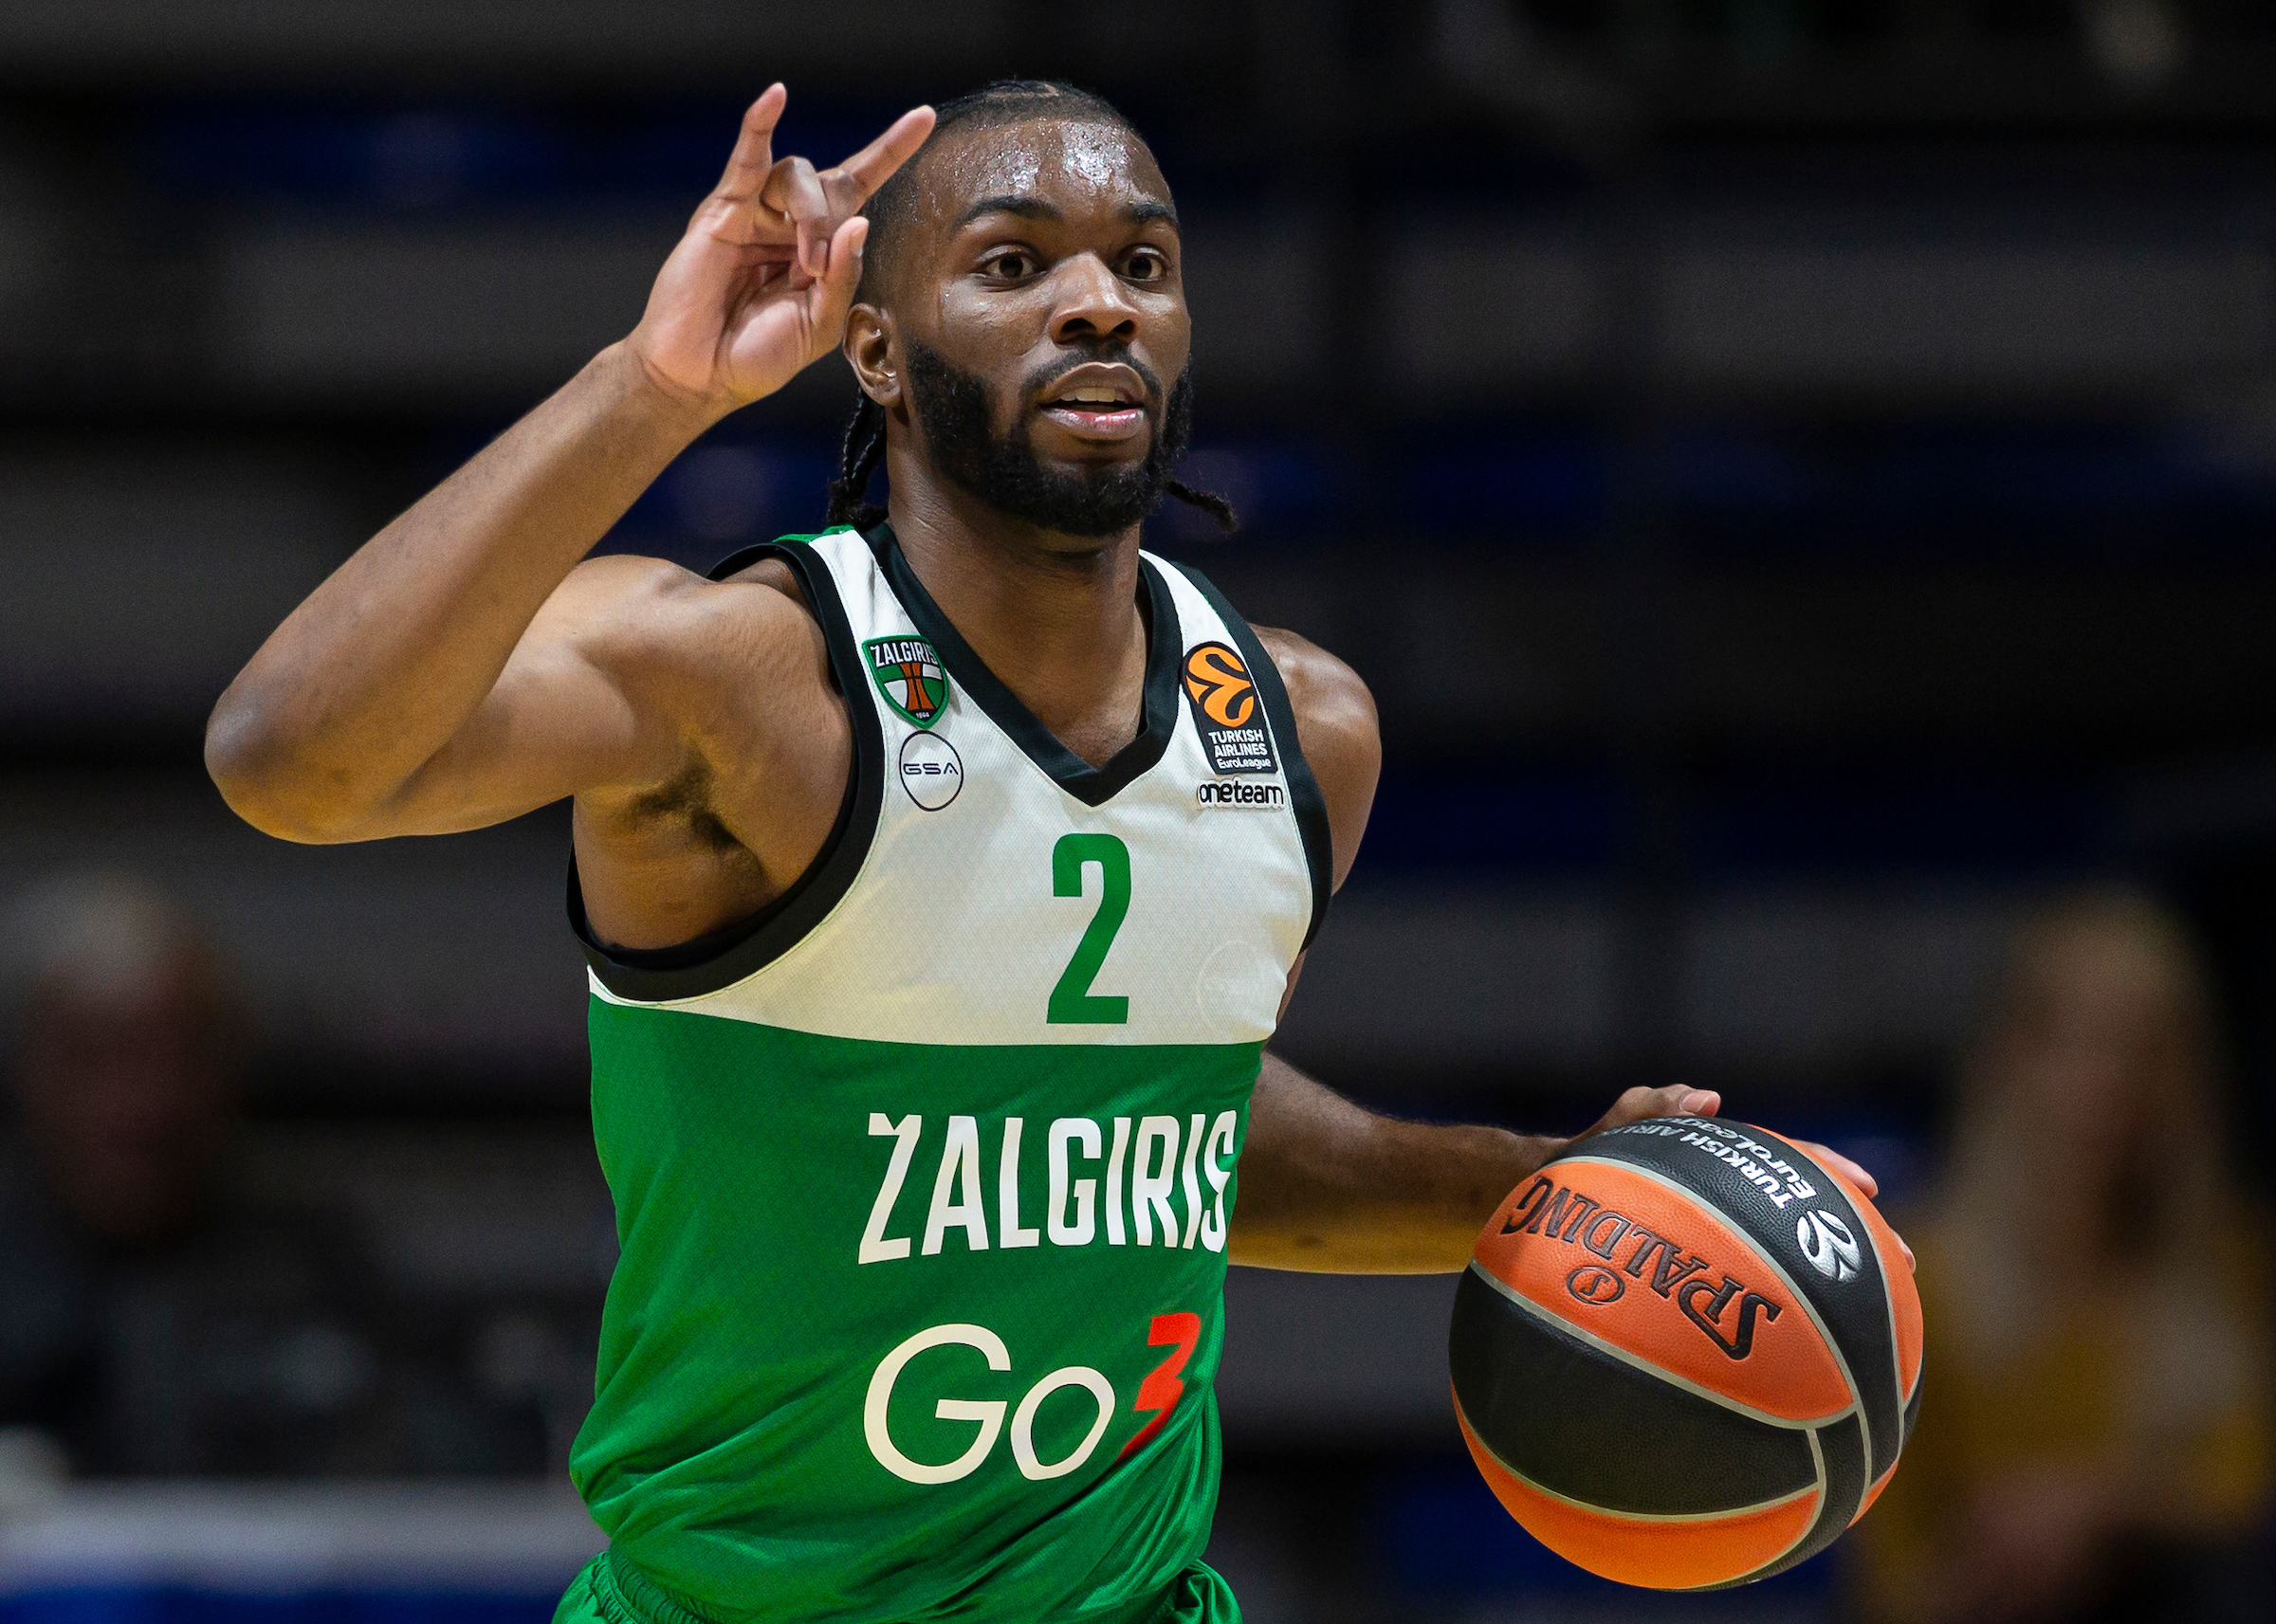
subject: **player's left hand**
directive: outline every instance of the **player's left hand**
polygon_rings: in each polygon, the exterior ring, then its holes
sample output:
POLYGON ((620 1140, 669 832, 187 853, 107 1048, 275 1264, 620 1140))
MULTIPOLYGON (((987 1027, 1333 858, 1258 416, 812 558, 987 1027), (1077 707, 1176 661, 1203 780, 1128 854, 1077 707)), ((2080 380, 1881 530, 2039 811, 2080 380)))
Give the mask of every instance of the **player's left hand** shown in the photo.
MULTIPOLYGON (((1794 1140, 1795 1144, 1821 1164, 1837 1173, 1869 1198, 1879 1196, 1879 1183, 1866 1169, 1852 1159, 1817 1141, 1794 1140)), ((1899 1235, 1898 1240, 1909 1270, 1917 1271, 1917 1260, 1911 1247, 1899 1235)))

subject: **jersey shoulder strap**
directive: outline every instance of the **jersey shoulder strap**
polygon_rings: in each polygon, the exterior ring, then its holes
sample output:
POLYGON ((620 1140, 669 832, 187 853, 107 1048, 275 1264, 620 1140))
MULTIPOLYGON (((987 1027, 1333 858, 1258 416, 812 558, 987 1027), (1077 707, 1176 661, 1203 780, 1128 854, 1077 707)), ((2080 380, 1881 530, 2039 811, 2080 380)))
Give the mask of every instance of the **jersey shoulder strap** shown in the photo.
POLYGON ((1307 950, 1324 923, 1333 892, 1332 847, 1325 800, 1302 750, 1292 704, 1277 667, 1247 621, 1202 573, 1189 565, 1175 562, 1175 567, 1204 598, 1233 641, 1254 682, 1269 728, 1279 748, 1292 808, 1302 841, 1311 880, 1312 902, 1312 915, 1303 944, 1307 950))

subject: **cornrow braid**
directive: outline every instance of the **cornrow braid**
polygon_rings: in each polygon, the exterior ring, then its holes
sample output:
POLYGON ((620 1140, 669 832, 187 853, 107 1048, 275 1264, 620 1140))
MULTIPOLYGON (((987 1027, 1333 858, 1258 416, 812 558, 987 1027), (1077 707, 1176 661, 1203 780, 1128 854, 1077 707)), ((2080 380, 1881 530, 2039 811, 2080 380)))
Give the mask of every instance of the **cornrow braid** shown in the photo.
POLYGON ((1219 493, 1191 486, 1174 479, 1166 482, 1163 488, 1166 494, 1212 516, 1221 533, 1229 535, 1239 529, 1239 515, 1230 500, 1219 493))
POLYGON ((826 526, 849 525, 865 532, 885 521, 887 509, 866 499, 872 474, 882 462, 886 447, 886 411, 865 393, 857 393, 855 408, 843 436, 838 477, 830 483, 826 526))

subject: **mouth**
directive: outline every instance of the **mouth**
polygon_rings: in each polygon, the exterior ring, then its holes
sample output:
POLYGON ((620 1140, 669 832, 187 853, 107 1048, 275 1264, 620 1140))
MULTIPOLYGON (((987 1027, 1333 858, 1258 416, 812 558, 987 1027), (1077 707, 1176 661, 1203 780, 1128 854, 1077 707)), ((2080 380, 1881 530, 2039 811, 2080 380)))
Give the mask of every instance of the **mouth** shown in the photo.
POLYGON ((1126 440, 1144 431, 1147 417, 1146 392, 1135 373, 1128 366, 1094 364, 1080 366, 1048 387, 1039 410, 1042 415, 1082 439, 1106 442, 1126 440))

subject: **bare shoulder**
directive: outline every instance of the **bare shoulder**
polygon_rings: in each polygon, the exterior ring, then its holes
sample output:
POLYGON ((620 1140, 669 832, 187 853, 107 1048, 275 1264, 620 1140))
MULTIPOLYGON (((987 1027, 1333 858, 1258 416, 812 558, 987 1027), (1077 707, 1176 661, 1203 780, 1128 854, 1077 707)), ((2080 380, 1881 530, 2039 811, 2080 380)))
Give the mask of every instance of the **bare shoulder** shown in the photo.
POLYGON ((717 583, 662 559, 613 556, 586 561, 561 584, 540 618, 556 622, 531 662, 588 667, 606 679, 591 684, 626 737, 625 768, 578 794, 577 852, 589 919, 604 939, 636 948, 682 942, 759 909, 795 881, 825 843, 842 801, 854 753, 849 712, 832 681, 826 641, 789 572, 759 567, 717 583))
POLYGON ((764 563, 716 583, 666 560, 615 555, 585 561, 563 582, 540 618, 558 622, 537 659, 559 657, 601 671, 607 691, 620 697, 629 728, 647 741, 636 754, 644 768, 579 799, 599 832, 642 850, 689 841, 715 852, 740 843, 771 868, 785 843, 808 857, 838 808, 853 749, 848 715, 832 675, 827 641, 788 569, 764 563))
POLYGON ((1372 805, 1383 756, 1376 704, 1364 680, 1345 662, 1307 639, 1287 630, 1259 627, 1254 629, 1287 689, 1300 745, 1326 799, 1335 859, 1335 882, 1340 885, 1356 857, 1372 805))
POLYGON ((827 663, 820 629, 806 606, 794 574, 778 560, 765 560, 718 583, 667 560, 623 554, 588 559, 572 572, 540 615, 540 625, 593 661, 627 678, 738 680, 748 676, 751 662, 789 670, 822 670, 827 663))
POLYGON ((1370 690, 1355 670, 1341 659, 1294 632, 1258 626, 1253 629, 1276 666, 1287 690, 1309 756, 1315 729, 1325 740, 1331 735, 1363 736, 1371 742, 1378 738, 1377 713, 1370 690))

